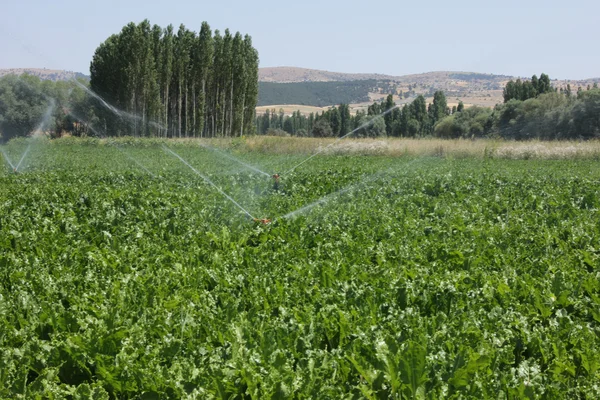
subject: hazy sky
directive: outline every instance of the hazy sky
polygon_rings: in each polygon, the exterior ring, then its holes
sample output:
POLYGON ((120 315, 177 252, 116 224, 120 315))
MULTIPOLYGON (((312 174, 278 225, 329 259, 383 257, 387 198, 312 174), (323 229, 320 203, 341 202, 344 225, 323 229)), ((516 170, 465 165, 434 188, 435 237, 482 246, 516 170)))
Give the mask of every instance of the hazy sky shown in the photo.
POLYGON ((128 22, 139 22, 146 18, 160 26, 185 24, 188 28, 197 31, 205 19, 214 29, 238 31, 250 34, 260 55, 260 66, 294 66, 342 72, 372 72, 399 75, 441 70, 468 71, 524 76, 546 72, 553 78, 581 79, 600 76, 600 52, 597 47, 600 36, 600 0, 508 0, 489 2, 484 0, 372 1, 237 1, 172 0, 168 1, 137 0, 105 1, 39 0, 2 0, 0 7, 0 68, 37 67, 72 70, 88 74, 90 61, 96 47, 110 35, 119 31, 128 22))

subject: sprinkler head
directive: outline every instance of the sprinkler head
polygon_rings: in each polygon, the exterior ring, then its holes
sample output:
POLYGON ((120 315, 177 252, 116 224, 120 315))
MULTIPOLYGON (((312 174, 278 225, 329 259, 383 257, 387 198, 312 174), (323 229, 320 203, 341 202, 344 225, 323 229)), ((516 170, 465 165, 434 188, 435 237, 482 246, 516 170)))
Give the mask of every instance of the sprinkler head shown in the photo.
POLYGON ((254 218, 254 222, 261 223, 264 225, 270 224, 271 220, 266 218, 261 219, 257 218, 254 218))
POLYGON ((16 173, 18 173, 17 168, 13 168, 13 172, 16 173))
POLYGON ((280 180, 279 182, 280 175, 276 173, 272 176, 274 180, 273 190, 277 191, 279 190, 280 180))

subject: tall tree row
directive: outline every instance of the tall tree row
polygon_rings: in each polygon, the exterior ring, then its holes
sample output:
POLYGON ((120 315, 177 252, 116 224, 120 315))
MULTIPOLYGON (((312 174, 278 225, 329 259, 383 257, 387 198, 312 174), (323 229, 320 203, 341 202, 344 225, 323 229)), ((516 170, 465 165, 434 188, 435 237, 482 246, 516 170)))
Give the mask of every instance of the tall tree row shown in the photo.
POLYGON ((110 37, 97 48, 90 66, 91 80, 91 89, 109 103, 124 111, 119 118, 107 108, 101 111, 99 118, 107 135, 122 135, 170 137, 196 137, 239 136, 254 132, 254 111, 258 96, 258 54, 249 35, 243 36, 239 33, 212 31, 206 22, 202 23, 199 33, 190 31, 183 24, 175 31, 171 25, 164 29, 156 25, 151 26, 147 19, 139 24, 130 23, 124 27, 120 33, 110 37))

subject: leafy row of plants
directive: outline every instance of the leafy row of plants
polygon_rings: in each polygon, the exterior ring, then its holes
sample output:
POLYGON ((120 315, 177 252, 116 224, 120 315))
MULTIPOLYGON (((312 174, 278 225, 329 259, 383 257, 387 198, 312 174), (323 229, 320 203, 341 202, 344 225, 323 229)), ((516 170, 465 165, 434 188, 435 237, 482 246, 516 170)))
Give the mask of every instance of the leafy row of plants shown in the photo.
MULTIPOLYGON (((282 178, 280 190, 274 190, 272 182, 207 149, 179 146, 176 151, 257 217, 274 218, 272 225, 256 224, 197 175, 157 146, 121 146, 90 146, 51 141, 33 147, 21 173, 0 173, 0 398, 367 398, 371 399, 462 398, 597 398, 600 394, 600 172, 593 161, 528 161, 322 156, 282 178), (282 216, 309 205, 291 218, 282 216)), ((245 155, 243 160, 269 172, 282 171, 297 159, 292 156, 245 155)), ((27 142, 15 142, 5 149, 9 156, 18 158, 27 142)))

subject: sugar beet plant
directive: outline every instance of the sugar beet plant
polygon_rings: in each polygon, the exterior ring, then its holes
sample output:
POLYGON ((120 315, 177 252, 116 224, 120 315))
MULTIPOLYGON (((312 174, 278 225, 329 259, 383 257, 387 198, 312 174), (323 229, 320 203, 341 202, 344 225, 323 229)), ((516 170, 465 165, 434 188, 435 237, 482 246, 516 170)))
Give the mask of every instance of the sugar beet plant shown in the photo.
MULTIPOLYGON (((255 214, 276 219, 271 225, 255 224, 177 160, 150 143, 122 148, 156 175, 150 175, 110 145, 62 141, 35 147, 26 168, 16 175, 7 168, 0 177, 0 398, 145 399, 176 398, 276 398, 431 399, 598 398, 600 394, 600 172, 592 161, 516 161, 429 159, 389 159, 378 157, 323 157, 283 178, 278 192, 269 181, 203 149, 179 146, 175 150, 255 214), (334 192, 338 194, 285 219, 284 214, 311 204, 334 192)), ((291 164, 288 157, 237 153, 247 162, 277 170, 291 164)), ((6 152, 17 156, 24 143, 14 142, 6 152)))

